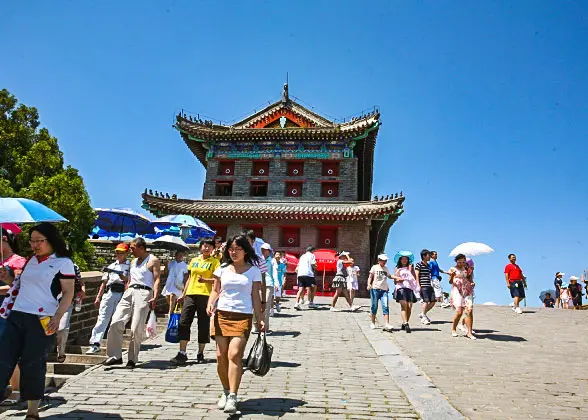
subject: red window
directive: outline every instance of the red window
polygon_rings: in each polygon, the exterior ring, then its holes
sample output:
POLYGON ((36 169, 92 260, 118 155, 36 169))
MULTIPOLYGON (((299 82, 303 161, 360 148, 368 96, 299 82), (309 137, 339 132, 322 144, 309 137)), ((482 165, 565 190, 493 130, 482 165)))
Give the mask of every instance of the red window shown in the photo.
POLYGON ((302 176, 304 171, 304 162, 288 162, 287 165, 287 175, 290 176, 302 176))
POLYGON ((339 195, 339 183, 334 183, 326 182, 321 184, 321 197, 338 197, 339 195))
POLYGON ((339 176, 339 162, 335 161, 324 161, 322 165, 322 176, 326 176, 331 177, 339 176))
POLYGON ((252 181, 250 184, 250 196, 253 197, 262 197, 267 196, 268 190, 268 182, 266 181, 252 181))
POLYGON ((337 227, 332 228, 323 228, 318 228, 318 248, 330 248, 334 249, 337 248, 337 227))
POLYGON ((300 228, 294 227, 283 227, 281 233, 282 233, 281 238, 280 247, 300 247, 300 228))
POLYGON ((220 182, 216 182, 216 196, 231 196, 232 194, 232 190, 233 182, 231 181, 218 181, 220 182))
POLYGON ((215 237, 221 237, 223 242, 227 240, 227 225, 213 224, 207 224, 211 227, 210 228, 216 231, 215 237))
POLYGON ((252 175, 255 176, 269 176, 269 161, 255 161, 253 162, 252 175))
POLYGON ((303 184, 302 182, 288 182, 286 183, 285 196, 290 197, 300 197, 302 196, 302 192, 303 184))
POLYGON ((227 176, 234 175, 235 169, 235 162, 233 161, 221 161, 219 162, 218 171, 218 175, 225 176, 227 176))
POLYGON ((252 230, 254 231, 256 237, 259 238, 263 238, 263 225, 260 225, 253 224, 249 225, 242 225, 243 231, 252 230))

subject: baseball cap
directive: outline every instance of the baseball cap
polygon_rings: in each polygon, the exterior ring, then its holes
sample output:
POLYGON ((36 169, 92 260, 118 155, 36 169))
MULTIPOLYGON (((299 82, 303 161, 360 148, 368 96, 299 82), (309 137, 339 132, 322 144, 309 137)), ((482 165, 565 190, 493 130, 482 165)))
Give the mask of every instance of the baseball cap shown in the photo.
POLYGON ((129 248, 128 244, 124 243, 120 243, 116 246, 115 251, 118 252, 128 252, 129 248))
POLYGON ((382 254, 378 255, 378 260, 386 261, 390 258, 385 254, 382 254))
POLYGON ((261 245, 261 249, 271 250, 272 249, 270 244, 266 243, 264 243, 261 245))

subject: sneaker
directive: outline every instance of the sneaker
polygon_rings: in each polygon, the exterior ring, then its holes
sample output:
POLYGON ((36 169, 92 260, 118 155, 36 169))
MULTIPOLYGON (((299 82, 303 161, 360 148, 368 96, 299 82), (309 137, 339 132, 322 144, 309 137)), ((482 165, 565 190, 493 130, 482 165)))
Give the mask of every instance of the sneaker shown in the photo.
POLYGON ((428 314, 427 316, 425 313, 424 318, 427 322, 427 325, 432 323, 431 322, 431 321, 429 317, 428 318, 428 314))
POLYGON ((384 328, 383 327, 384 331, 391 332, 393 331, 393 328, 391 324, 386 324, 384 328))
POLYGON ((339 312, 342 310, 331 306, 330 309, 330 311, 335 312, 339 312))
POLYGON ((265 330, 265 335, 272 335, 273 332, 271 330, 267 330, 266 332, 265 330))
POLYGON ((236 394, 232 393, 231 393, 227 396, 226 401, 226 403, 224 409, 224 413, 233 414, 237 413, 237 398, 236 394))
POLYGON ((429 317, 423 316, 420 321, 422 324, 427 325, 431 324, 430 320, 427 318, 429 317))
POLYGON ((459 336, 457 332, 456 331, 452 331, 451 335, 453 336, 451 337, 457 337, 459 336))
POLYGON ((281 311, 281 307, 279 303, 276 303, 275 306, 275 311, 278 313, 282 312, 281 311))
POLYGON ((451 306, 449 303, 445 302, 444 302, 439 305, 443 308, 447 308, 451 306))
POLYGON ((457 329, 465 334, 469 333, 468 332, 468 329, 462 324, 460 323, 457 328, 457 329))
POLYGON ((520 307, 517 307, 515 310, 515 311, 517 314, 521 314, 523 313, 520 307))
POLYGON ((375 329, 376 327, 375 323, 371 322, 370 325, 370 329, 375 329))
POLYGON ((406 328, 407 323, 406 325, 404 322, 401 326, 401 330, 405 330, 406 328))
POLYGON ((100 352, 100 346, 99 344, 95 344, 90 347, 90 349, 85 353, 88 354, 96 354, 100 352))
POLYGON ((317 308, 317 304, 316 306, 313 302, 309 302, 308 304, 308 308, 310 309, 314 309, 317 308))
POLYGON ((201 364, 206 362, 205 361, 203 353, 198 353, 197 356, 197 363, 201 364))
POLYGON ((295 303, 294 305, 294 309, 299 311, 301 310, 300 303, 295 303))
POLYGON ((404 331, 405 329, 406 333, 410 333, 412 332, 410 327, 408 323, 405 326, 404 331))
POLYGON ((134 369, 136 367, 136 363, 134 361, 130 360, 129 360, 126 365, 126 368, 130 369, 134 369))
POLYGON ((253 327, 251 333, 254 334, 259 334, 259 329, 258 331, 257 327, 253 327))
POLYGON ((360 309, 360 307, 356 305, 352 305, 350 308, 350 311, 353 312, 354 312, 360 309))
POLYGON ((185 365, 188 359, 187 355, 180 352, 178 352, 178 353, 175 357, 170 360, 171 363, 177 365, 185 365))
POLYGON ((3 397, 1 401, 3 401, 7 399, 12 395, 13 389, 11 385, 7 385, 4 391, 3 397))
POLYGON ((220 398, 217 404, 217 406, 220 410, 224 410, 225 407, 227 402, 228 393, 224 391, 220 398))
POLYGON ((478 340, 476 339, 478 338, 473 335, 466 335, 466 337, 472 340, 478 340))
POLYGON ((103 365, 108 366, 118 365, 122 365, 123 363, 123 362, 122 358, 118 359, 114 357, 109 357, 103 364, 103 365))

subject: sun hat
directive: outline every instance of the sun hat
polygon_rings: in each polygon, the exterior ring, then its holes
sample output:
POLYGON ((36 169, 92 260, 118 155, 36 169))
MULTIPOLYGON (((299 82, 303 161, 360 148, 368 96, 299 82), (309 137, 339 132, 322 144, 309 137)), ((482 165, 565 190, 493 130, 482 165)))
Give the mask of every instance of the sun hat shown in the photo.
POLYGON ((580 279, 576 276, 571 275, 569 280, 572 281, 577 281, 580 279))
POLYGON ((405 257, 405 256, 409 258, 409 264, 413 264, 414 262, 414 255, 412 252, 408 251, 398 251, 394 257, 394 262, 397 264, 401 257, 405 257))
POLYGON ((261 249, 271 250, 272 249, 270 244, 266 243, 264 243, 261 245, 261 249))
POLYGON ((350 254, 350 253, 346 251, 343 251, 339 253, 338 256, 340 257, 349 256, 350 254))
POLYGON ((385 254, 382 254, 378 255, 378 260, 386 261, 390 258, 385 254))
POLYGON ((118 252, 128 252, 129 248, 128 244, 124 243, 120 243, 116 246, 115 251, 118 252))

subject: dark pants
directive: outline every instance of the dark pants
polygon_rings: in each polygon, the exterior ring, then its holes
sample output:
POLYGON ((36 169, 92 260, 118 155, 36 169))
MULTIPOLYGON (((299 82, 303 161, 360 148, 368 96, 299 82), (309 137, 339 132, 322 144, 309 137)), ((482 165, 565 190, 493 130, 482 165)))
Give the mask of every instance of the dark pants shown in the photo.
POLYGON ((181 315, 179 323, 178 334, 180 340, 190 340, 190 329, 195 316, 196 315, 198 319, 198 343, 204 344, 210 342, 210 318, 206 312, 209 296, 205 295, 186 295, 184 301, 181 315))
POLYGON ((54 336, 46 336, 40 323, 39 316, 16 311, 9 313, 8 319, 0 318, 0 389, 4 390, 8 384, 15 367, 19 362, 21 374, 20 395, 23 400, 41 400, 44 394, 48 354, 54 345, 54 336))

